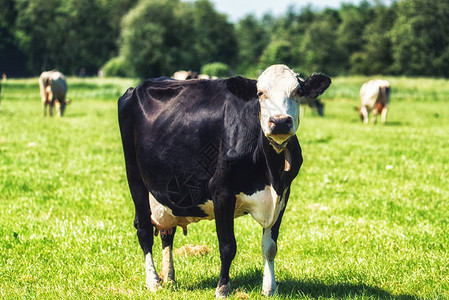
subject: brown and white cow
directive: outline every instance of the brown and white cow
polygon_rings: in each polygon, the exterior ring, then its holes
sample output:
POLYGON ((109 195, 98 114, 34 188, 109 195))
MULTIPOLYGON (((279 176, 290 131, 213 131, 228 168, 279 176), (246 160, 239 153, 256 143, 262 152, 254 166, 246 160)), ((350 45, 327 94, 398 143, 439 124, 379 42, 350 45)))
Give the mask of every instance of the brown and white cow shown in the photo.
POLYGON ((47 106, 49 106, 49 115, 52 116, 53 114, 54 107, 56 107, 58 117, 63 116, 65 109, 68 100, 66 100, 66 94, 68 89, 67 85, 66 80, 63 74, 57 71, 53 70, 51 71, 47 71, 42 73, 39 78, 39 83, 41 96, 43 107, 43 115, 46 116, 47 112, 47 106))
POLYGON ((381 123, 385 125, 388 107, 390 99, 390 85, 388 81, 379 79, 374 79, 376 80, 371 80, 363 84, 360 91, 361 107, 354 108, 360 113, 361 120, 366 124, 368 124, 368 117, 370 112, 372 112, 372 124, 376 123, 377 115, 381 113, 381 123))

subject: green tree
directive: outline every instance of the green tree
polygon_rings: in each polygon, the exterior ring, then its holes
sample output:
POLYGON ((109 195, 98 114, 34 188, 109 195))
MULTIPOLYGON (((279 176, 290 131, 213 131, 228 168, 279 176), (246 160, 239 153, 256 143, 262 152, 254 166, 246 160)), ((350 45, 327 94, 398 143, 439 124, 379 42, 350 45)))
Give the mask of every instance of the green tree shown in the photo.
POLYGON ((123 19, 121 35, 122 40, 120 54, 128 63, 134 75, 144 78, 158 76, 169 76, 178 69, 199 70, 202 65, 212 62, 218 61, 228 64, 236 63, 237 48, 234 30, 232 23, 228 23, 225 16, 216 12, 209 0, 200 0, 193 3, 188 3, 177 0, 141 0, 123 19))
POLYGON ((381 5, 377 5, 372 8, 372 15, 371 20, 365 27, 361 40, 363 44, 362 48, 352 53, 351 60, 351 72, 353 73, 369 75, 372 74, 386 74, 391 73, 391 66, 393 63, 390 32, 395 20, 396 15, 392 8, 381 5))
POLYGON ((449 0, 436 1, 430 0, 403 0, 397 3, 396 11, 398 15, 397 19, 391 31, 392 49, 392 53, 394 60, 393 70, 397 74, 435 76, 449 76, 449 63, 448 59, 449 43, 449 0))
POLYGON ((27 66, 29 71, 33 74, 37 74, 41 71, 55 66, 54 55, 55 49, 61 45, 58 43, 59 37, 58 26, 55 26, 55 21, 60 15, 61 0, 17 0, 17 10, 18 14, 17 18, 15 35, 18 41, 18 46, 27 56, 27 66))
POLYGON ((96 74, 98 69, 110 58, 115 51, 116 46, 115 41, 116 38, 108 20, 109 16, 107 10, 100 0, 65 0, 63 6, 61 19, 57 20, 59 24, 59 48, 54 54, 57 59, 56 63, 61 66, 67 72, 74 73, 85 67, 87 74, 96 74))
POLYGON ((16 0, 0 0, 0 74, 5 73, 9 76, 21 76, 25 75, 26 62, 26 57, 23 52, 19 50, 17 42, 15 38, 15 27, 17 16, 16 0))
POLYGON ((339 49, 341 49, 342 57, 341 63, 344 65, 344 70, 347 71, 350 69, 350 56, 354 53, 361 50, 364 44, 364 40, 362 38, 365 27, 371 20, 372 15, 370 6, 368 2, 364 1, 358 6, 350 4, 343 4, 339 11, 341 22, 337 31, 337 44, 339 49))
POLYGON ((108 11, 101 0, 17 0, 17 18, 15 36, 18 40, 20 49, 27 55, 28 69, 32 74, 36 75, 45 70, 56 68, 65 73, 71 74, 84 67, 90 75, 96 73, 97 69, 109 59, 115 51, 115 37, 110 25, 108 11))
POLYGON ((308 25, 303 37, 300 47, 301 58, 303 59, 304 71, 307 73, 319 71, 332 75, 338 74, 342 72, 344 68, 344 64, 342 62, 342 51, 338 46, 336 42, 337 38, 337 30, 340 22, 338 14, 335 10, 324 10, 316 20, 308 25))
POLYGON ((144 78, 165 75, 170 75, 179 68, 189 68, 192 59, 184 55, 192 50, 193 41, 191 40, 193 28, 188 9, 185 4, 177 0, 142 0, 123 18, 121 37, 122 35, 122 45, 120 53, 129 64, 130 68, 135 75, 144 78))
POLYGON ((193 5, 193 24, 194 26, 193 47, 187 51, 193 51, 194 58, 190 68, 199 69, 202 65, 218 61, 233 66, 237 63, 237 40, 233 25, 227 21, 227 17, 217 12, 212 3, 208 0, 196 0, 193 5))
POLYGON ((253 68, 258 65, 261 56, 265 47, 269 42, 269 36, 261 22, 256 19, 253 15, 248 15, 238 22, 236 26, 236 33, 238 45, 238 67, 239 65, 238 72, 243 73, 249 69, 253 68))

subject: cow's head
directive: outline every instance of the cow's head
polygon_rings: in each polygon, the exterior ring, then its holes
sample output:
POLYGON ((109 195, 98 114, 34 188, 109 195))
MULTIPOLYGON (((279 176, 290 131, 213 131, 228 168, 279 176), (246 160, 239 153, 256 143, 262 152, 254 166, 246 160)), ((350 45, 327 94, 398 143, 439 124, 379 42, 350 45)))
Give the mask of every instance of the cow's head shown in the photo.
POLYGON ((262 129, 265 135, 277 150, 282 149, 286 144, 289 138, 295 134, 299 126, 299 111, 300 97, 316 98, 328 88, 331 82, 328 76, 321 74, 314 74, 305 80, 300 77, 285 65, 273 65, 268 68, 259 76, 257 84, 257 93, 260 104, 260 120, 262 129))

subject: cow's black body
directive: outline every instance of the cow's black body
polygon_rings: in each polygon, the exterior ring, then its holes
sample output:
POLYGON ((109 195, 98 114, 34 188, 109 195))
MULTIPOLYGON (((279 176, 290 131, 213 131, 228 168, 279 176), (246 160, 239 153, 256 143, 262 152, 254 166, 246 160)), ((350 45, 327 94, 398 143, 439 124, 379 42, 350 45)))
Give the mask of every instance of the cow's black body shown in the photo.
MULTIPOLYGON (((282 217, 289 194, 291 182, 296 176, 302 164, 301 149, 296 136, 292 136, 282 150, 276 150, 263 133, 260 123, 260 108, 257 96, 256 81, 240 77, 223 80, 200 80, 178 81, 165 78, 148 80, 134 89, 130 88, 118 101, 119 119, 129 185, 136 209, 135 224, 140 243, 145 255, 152 252, 154 226, 150 218, 149 192, 160 203, 169 208, 175 216, 206 217, 206 213, 199 206, 212 199, 222 265, 217 290, 229 285, 229 269, 236 252, 233 220, 237 194, 251 195, 269 186, 280 197, 279 204, 280 208, 275 220, 268 225, 269 233, 274 243, 264 256, 273 260, 276 253, 276 242, 282 217)), ((173 235, 162 235, 163 247, 172 245, 173 235)), ((219 297, 228 292, 218 292, 219 297)))
MULTIPOLYGON (((255 90, 255 81, 242 79, 249 85, 254 85, 254 95, 251 99, 239 97, 238 92, 234 95, 229 89, 228 80, 196 81, 148 80, 135 89, 130 89, 119 101, 120 124, 127 162, 135 162, 145 186, 159 202, 169 207, 175 215, 205 217, 204 213, 197 205, 213 199, 213 190, 221 187, 217 181, 222 177, 227 179, 226 188, 235 195, 241 192, 249 195, 261 190, 267 185, 272 184, 279 195, 288 187, 300 168, 302 161, 300 146, 295 136, 289 141, 288 148, 293 156, 291 171, 284 172, 284 154, 277 154, 262 133, 259 122, 259 105, 255 90)), ((144 199, 147 203, 148 194, 144 199)))

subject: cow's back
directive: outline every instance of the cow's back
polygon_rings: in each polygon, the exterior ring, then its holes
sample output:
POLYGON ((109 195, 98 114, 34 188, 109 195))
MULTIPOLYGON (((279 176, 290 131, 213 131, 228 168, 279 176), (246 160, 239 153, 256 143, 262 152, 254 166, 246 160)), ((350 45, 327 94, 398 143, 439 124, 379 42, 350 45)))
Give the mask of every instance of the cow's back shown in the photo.
POLYGON ((51 80, 51 88, 53 95, 53 99, 56 99, 60 101, 60 102, 64 102, 66 97, 66 94, 68 89, 66 81, 64 75, 58 72, 56 74, 56 72, 51 75, 52 82, 51 80))

